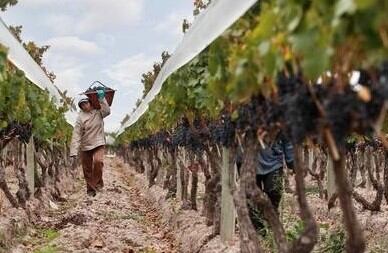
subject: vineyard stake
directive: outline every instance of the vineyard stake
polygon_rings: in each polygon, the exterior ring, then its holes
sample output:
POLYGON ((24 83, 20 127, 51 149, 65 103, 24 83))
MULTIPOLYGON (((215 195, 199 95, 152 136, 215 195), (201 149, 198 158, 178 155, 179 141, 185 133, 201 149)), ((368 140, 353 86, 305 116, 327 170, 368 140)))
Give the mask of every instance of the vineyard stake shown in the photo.
POLYGON ((230 159, 230 150, 224 146, 222 149, 222 162, 223 160, 222 168, 221 181, 222 185, 221 202, 221 228, 220 232, 221 236, 221 240, 225 243, 232 240, 235 232, 235 220, 236 214, 233 197, 231 191, 231 185, 234 184, 235 178, 234 164, 231 164, 230 159))
POLYGON ((181 169, 182 169, 179 163, 179 161, 181 157, 181 148, 178 148, 177 155, 178 159, 176 159, 176 163, 177 169, 176 171, 177 175, 177 185, 176 198, 180 201, 182 201, 183 200, 182 195, 182 186, 181 169))
POLYGON ((330 157, 328 157, 327 168, 326 166, 327 174, 327 189, 328 199, 330 200, 333 195, 337 192, 335 180, 335 175, 333 165, 333 159, 330 157))
POLYGON ((34 145, 33 137, 31 135, 31 137, 28 144, 26 146, 26 177, 29 189, 32 195, 33 193, 34 195, 35 179, 34 181, 35 165, 34 145))

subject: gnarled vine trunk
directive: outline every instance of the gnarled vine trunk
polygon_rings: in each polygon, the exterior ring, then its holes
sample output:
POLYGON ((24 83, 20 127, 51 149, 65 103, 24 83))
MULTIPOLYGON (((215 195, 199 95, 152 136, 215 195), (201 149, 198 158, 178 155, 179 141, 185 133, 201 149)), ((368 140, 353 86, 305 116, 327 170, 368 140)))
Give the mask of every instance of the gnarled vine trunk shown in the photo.
POLYGON ((334 160, 334 167, 335 177, 341 208, 342 209, 344 222, 347 232, 346 251, 350 253, 361 253, 365 251, 366 246, 364 236, 356 215, 352 200, 352 189, 348 179, 347 174, 345 168, 345 152, 342 150, 339 151, 340 155, 339 160, 334 160))

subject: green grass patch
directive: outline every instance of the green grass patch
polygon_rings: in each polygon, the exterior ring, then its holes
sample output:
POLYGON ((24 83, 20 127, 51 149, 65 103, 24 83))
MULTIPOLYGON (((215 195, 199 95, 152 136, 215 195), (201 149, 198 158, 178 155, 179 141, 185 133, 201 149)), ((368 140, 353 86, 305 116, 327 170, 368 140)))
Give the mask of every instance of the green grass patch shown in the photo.
MULTIPOLYGON (((317 224, 319 227, 319 233, 317 243, 314 248, 313 253, 341 253, 345 252, 345 232, 342 227, 333 228, 328 224, 323 223, 317 224)), ((293 214, 285 213, 283 219, 283 223, 285 227, 287 240, 291 242, 299 238, 304 229, 304 222, 297 217, 293 214)), ((275 239, 272 232, 268 227, 267 232, 265 237, 261 239, 262 246, 266 249, 266 252, 277 252, 276 247, 275 239)), ((373 253, 381 253, 387 251, 382 251, 377 246, 373 253)), ((386 250, 386 246, 384 249, 386 250)))
POLYGON ((103 211, 99 214, 102 215, 105 219, 110 220, 130 220, 141 221, 144 219, 141 214, 135 213, 121 214, 117 212, 113 211, 103 211))
POLYGON ((44 247, 33 251, 33 253, 57 253, 58 251, 57 247, 55 246, 46 246, 44 247))
POLYGON ((340 253, 345 252, 345 232, 341 229, 335 229, 337 230, 328 231, 328 233, 321 236, 322 243, 320 243, 320 246, 317 252, 322 253, 340 253))
POLYGON ((49 253, 56 252, 59 250, 54 246, 49 245, 50 243, 51 242, 60 236, 60 234, 58 231, 51 228, 38 228, 34 237, 32 237, 30 241, 27 243, 37 246, 39 246, 32 252, 37 253, 49 253))
POLYGON ((157 251, 155 249, 148 247, 146 248, 145 248, 139 251, 139 253, 157 253, 157 251))
POLYGON ((304 222, 301 220, 296 220, 298 221, 293 222, 290 227, 287 228, 286 233, 286 237, 288 241, 293 241, 298 238, 299 238, 300 234, 303 232, 304 228, 304 222))
POLYGON ((319 187, 316 185, 308 185, 305 190, 307 195, 319 195, 319 187))
POLYGON ((42 237, 46 240, 49 241, 51 241, 57 238, 58 236, 59 238, 60 233, 57 231, 53 229, 49 228, 50 229, 43 229, 41 232, 42 237))
POLYGON ((111 221, 120 219, 119 213, 118 215, 116 212, 112 211, 103 211, 101 214, 105 219, 111 221))
POLYGON ((134 213, 129 213, 131 214, 123 215, 121 218, 121 219, 130 220, 140 221, 144 219, 143 218, 141 215, 134 213))

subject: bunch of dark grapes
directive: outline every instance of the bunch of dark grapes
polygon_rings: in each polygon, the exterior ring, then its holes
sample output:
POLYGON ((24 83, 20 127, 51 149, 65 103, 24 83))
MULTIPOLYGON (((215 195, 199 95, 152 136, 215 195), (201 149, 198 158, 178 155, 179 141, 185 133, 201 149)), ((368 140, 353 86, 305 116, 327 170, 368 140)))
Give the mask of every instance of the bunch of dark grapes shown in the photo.
POLYGON ((378 149, 383 148, 382 142, 379 139, 375 138, 372 138, 365 140, 365 144, 368 146, 372 147, 373 150, 377 150, 378 149))
POLYGON ((301 80, 295 75, 286 75, 286 74, 282 72, 278 74, 277 78, 277 82, 276 82, 278 90, 278 94, 280 98, 282 98, 288 95, 293 94, 294 94, 301 85, 301 80))
POLYGON ((199 155, 203 152, 205 142, 207 142, 207 135, 206 130, 202 128, 201 120, 199 119, 195 119, 193 123, 193 126, 188 128, 186 134, 186 142, 185 144, 187 148, 196 154, 199 155))
POLYGON ((238 110, 238 117, 236 121, 236 129, 243 132, 251 131, 255 132, 258 128, 262 128, 267 129, 271 127, 276 123, 277 119, 278 111, 276 111, 276 104, 273 102, 267 99, 263 96, 254 96, 248 104, 242 105, 238 110))
POLYGON ((138 140, 138 144, 139 148, 144 149, 148 149, 152 147, 152 140, 151 142, 150 138, 145 138, 138 140))
POLYGON ((157 134, 158 138, 158 144, 161 146, 168 148, 172 148, 171 136, 170 135, 167 131, 162 131, 157 134))
POLYGON ((28 143, 30 141, 32 134, 32 124, 24 124, 22 125, 17 125, 17 136, 20 141, 24 143, 28 143))
POLYGON ((29 142, 32 135, 32 125, 30 124, 22 124, 15 122, 10 122, 6 128, 0 130, 0 138, 4 138, 2 137, 12 134, 10 133, 14 133, 12 135, 17 138, 22 142, 24 143, 28 143, 29 142))
POLYGON ((211 122, 209 125, 209 132, 210 136, 208 137, 211 141, 212 143, 220 145, 227 147, 229 147, 233 145, 235 138, 235 122, 232 121, 231 116, 227 114, 223 114, 220 120, 211 122))
POLYGON ((140 147, 139 142, 136 140, 129 143, 129 148, 132 149, 139 149, 140 147))
POLYGON ((172 137, 172 141, 173 145, 177 147, 180 146, 185 146, 187 138, 187 132, 188 132, 190 127, 187 119, 182 119, 181 121, 175 130, 172 137))
POLYGON ((373 80, 367 71, 360 70, 360 78, 358 82, 370 92, 371 100, 362 99, 358 91, 353 86, 349 85, 339 89, 334 77, 329 84, 321 85, 317 84, 309 87, 303 82, 302 73, 292 74, 279 73, 277 80, 278 95, 276 99, 265 97, 261 95, 253 97, 250 102, 239 107, 237 119, 233 122, 229 114, 222 115, 219 120, 208 123, 204 126, 203 121, 196 119, 192 128, 187 118, 183 118, 171 136, 165 133, 160 133, 149 139, 140 140, 132 144, 143 148, 152 145, 159 145, 176 147, 183 146, 195 152, 201 152, 206 144, 210 141, 220 145, 229 146, 233 144, 236 131, 254 134, 259 129, 272 131, 275 127, 280 127, 283 133, 295 143, 301 143, 308 137, 317 138, 323 128, 329 127, 333 133, 336 143, 354 151, 354 143, 347 143, 348 137, 355 132, 362 135, 371 135, 374 129, 374 125, 381 113, 382 108, 388 97, 388 62, 384 62, 376 74, 373 80), (322 105, 325 115, 320 114, 316 101, 322 105), (317 101, 313 99, 314 94, 317 101))
POLYGON ((342 93, 331 93, 330 96, 326 98, 325 109, 327 115, 327 119, 330 127, 333 133, 335 139, 338 144, 345 146, 346 139, 350 134, 354 128, 364 128, 361 126, 356 126, 356 124, 362 123, 361 119, 364 114, 363 109, 365 109, 362 105, 358 100, 357 96, 354 92, 347 88, 346 91, 342 93))
POLYGON ((291 138, 296 143, 301 143, 307 136, 312 135, 317 131, 318 120, 319 114, 316 106, 308 90, 306 85, 304 85, 302 80, 297 76, 292 75, 287 77, 284 73, 278 75, 277 83, 279 99, 280 116, 286 128, 286 131, 291 138))
POLYGON ((151 145, 153 146, 157 146, 161 147, 166 145, 168 143, 166 142, 167 136, 167 132, 163 131, 161 131, 157 133, 153 135, 152 135, 149 137, 151 145))
POLYGON ((216 144, 222 145, 224 136, 224 129, 222 126, 221 122, 217 121, 214 121, 209 124, 210 137, 212 142, 216 144))
POLYGON ((374 151, 384 148, 382 143, 379 139, 368 136, 369 137, 365 137, 363 141, 357 143, 356 145, 356 149, 361 151, 364 152, 367 147, 371 147, 374 151))
POLYGON ((375 124, 381 114, 384 103, 388 98, 388 78, 385 77, 386 73, 383 67, 383 71, 378 73, 379 81, 375 83, 367 71, 360 70, 360 78, 358 83, 362 85, 369 90, 371 97, 369 101, 361 99, 358 93, 349 85, 345 88, 344 92, 330 92, 325 101, 325 110, 326 110, 330 126, 332 128, 335 139, 340 144, 344 144, 347 137, 353 132, 363 135, 369 136, 373 134, 375 124))
POLYGON ((230 115, 229 114, 226 114, 222 115, 222 129, 223 127, 222 133, 221 144, 224 146, 229 147, 233 145, 235 138, 235 124, 232 120, 230 115))
MULTIPOLYGON (((384 103, 388 98, 388 63, 384 63, 381 67, 378 74, 378 81, 369 85, 370 93, 371 91, 372 99, 366 105, 367 109, 367 113, 366 118, 370 121, 376 121, 380 114, 382 107, 384 103)), ((365 73, 361 72, 362 73, 360 78, 367 79, 371 81, 371 77, 365 73)), ((363 80, 358 81, 362 84, 363 80)))

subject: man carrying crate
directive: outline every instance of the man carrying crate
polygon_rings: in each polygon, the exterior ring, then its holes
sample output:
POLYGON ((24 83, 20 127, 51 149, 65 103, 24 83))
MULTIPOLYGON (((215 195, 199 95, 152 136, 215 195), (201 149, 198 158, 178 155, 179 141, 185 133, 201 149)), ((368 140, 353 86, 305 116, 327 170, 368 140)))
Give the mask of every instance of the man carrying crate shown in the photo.
POLYGON ((94 197, 96 195, 96 191, 102 189, 104 185, 102 176, 103 174, 103 161, 106 141, 105 139, 104 124, 103 119, 110 114, 110 108, 105 98, 105 89, 100 89, 96 91, 100 106, 98 110, 93 108, 89 99, 85 94, 79 100, 78 104, 81 109, 74 128, 72 138, 70 150, 70 155, 74 163, 80 150, 80 156, 85 180, 87 187, 87 194, 94 197))

